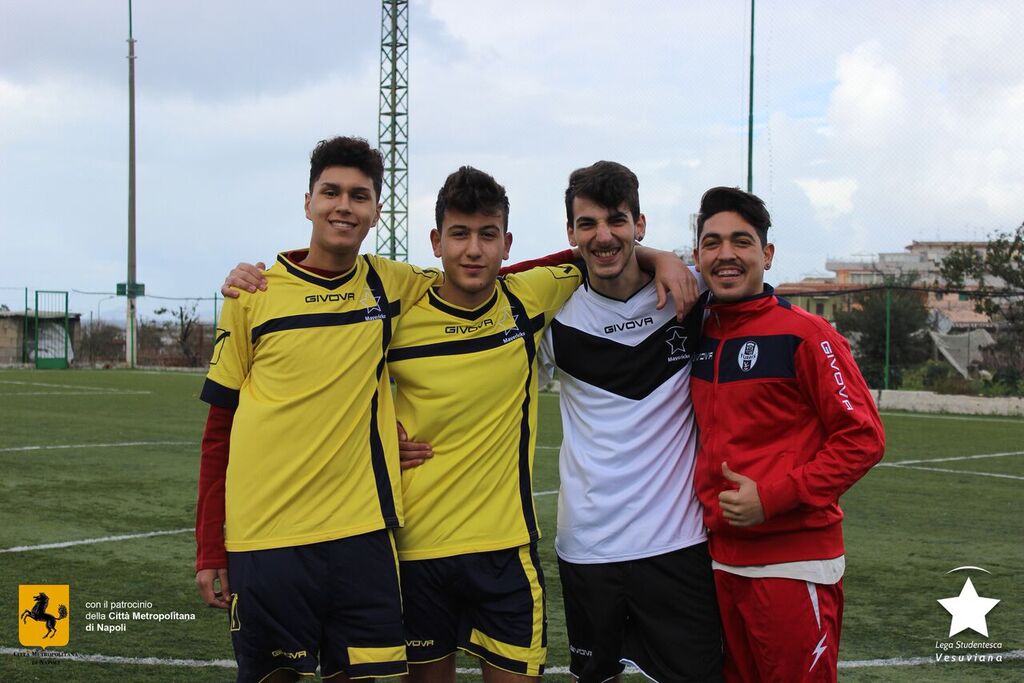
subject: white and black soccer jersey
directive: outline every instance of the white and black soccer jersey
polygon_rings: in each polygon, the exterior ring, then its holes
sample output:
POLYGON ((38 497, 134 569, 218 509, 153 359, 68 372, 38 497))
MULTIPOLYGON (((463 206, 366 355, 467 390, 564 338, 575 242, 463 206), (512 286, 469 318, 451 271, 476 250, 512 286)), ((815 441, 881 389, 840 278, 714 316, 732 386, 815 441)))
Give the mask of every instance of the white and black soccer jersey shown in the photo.
POLYGON ((559 461, 561 482, 558 502, 556 552, 566 562, 585 564, 622 561, 655 556, 706 541, 701 508, 694 492, 694 468, 697 438, 689 387, 691 364, 699 340, 703 306, 697 305, 680 324, 670 303, 659 311, 653 281, 624 302, 608 298, 585 286, 579 288, 556 315, 542 342, 541 363, 546 371, 559 370, 563 438, 559 461))

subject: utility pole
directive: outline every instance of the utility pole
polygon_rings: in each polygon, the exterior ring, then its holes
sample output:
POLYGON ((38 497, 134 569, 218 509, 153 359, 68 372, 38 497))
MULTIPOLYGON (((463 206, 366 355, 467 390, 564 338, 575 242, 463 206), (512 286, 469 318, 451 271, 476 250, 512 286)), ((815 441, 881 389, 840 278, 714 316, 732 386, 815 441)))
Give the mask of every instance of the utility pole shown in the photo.
POLYGON ((384 172, 382 193, 383 205, 377 228, 376 252, 395 260, 408 261, 408 133, 409 129, 408 106, 408 0, 382 0, 380 85, 378 145, 384 159, 384 172))
POLYGON ((754 28, 755 14, 755 0, 751 0, 750 35, 750 49, 749 70, 748 125, 747 158, 747 192, 752 192, 752 153, 753 131, 753 112, 754 90, 754 40, 755 32, 754 28))
POLYGON ((137 349, 136 325, 137 321, 136 300, 136 204, 135 189, 136 185, 135 144, 135 43, 132 30, 132 2, 128 0, 129 18, 128 58, 129 64, 129 127, 128 190, 128 249, 126 290, 127 310, 126 333, 126 362, 129 368, 136 368, 137 349))

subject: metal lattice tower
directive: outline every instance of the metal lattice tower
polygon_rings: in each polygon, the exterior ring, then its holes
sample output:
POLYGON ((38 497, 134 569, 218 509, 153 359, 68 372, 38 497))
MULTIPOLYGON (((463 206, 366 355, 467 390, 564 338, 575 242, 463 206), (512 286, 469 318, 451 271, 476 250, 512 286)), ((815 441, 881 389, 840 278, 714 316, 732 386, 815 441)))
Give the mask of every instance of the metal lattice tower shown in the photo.
POLYGON ((408 0, 382 0, 380 89, 379 110, 378 146, 384 157, 384 172, 382 193, 383 205, 377 228, 376 253, 400 261, 408 260, 408 19, 408 0))

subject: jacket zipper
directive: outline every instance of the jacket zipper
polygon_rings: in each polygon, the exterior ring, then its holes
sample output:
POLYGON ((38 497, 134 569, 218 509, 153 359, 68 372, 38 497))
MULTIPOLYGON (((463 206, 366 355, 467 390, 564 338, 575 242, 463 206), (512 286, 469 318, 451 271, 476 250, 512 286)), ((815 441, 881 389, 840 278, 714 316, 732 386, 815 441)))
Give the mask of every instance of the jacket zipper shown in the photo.
POLYGON ((711 424, 716 426, 713 430, 714 437, 712 453, 714 457, 710 458, 708 465, 710 469, 709 476, 713 479, 717 477, 714 463, 720 461, 719 454, 721 447, 720 433, 717 410, 719 404, 717 396, 719 385, 719 372, 722 348, 724 347, 724 331, 717 311, 713 311, 719 340, 714 352, 711 402, 713 407, 711 424))

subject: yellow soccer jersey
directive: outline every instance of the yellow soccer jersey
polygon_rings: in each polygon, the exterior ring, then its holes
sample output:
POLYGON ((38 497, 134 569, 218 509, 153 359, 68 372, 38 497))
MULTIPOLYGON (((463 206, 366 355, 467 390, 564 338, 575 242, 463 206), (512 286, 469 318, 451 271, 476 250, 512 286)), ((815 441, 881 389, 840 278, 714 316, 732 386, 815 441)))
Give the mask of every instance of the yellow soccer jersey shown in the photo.
POLYGON ((350 272, 328 280, 295 265, 283 253, 266 274, 268 290, 226 300, 218 326, 215 349, 201 399, 216 406, 237 407, 231 433, 225 496, 225 545, 228 551, 246 551, 307 544, 347 537, 401 524, 402 514, 394 406, 384 359, 391 338, 394 319, 441 279, 440 273, 372 256, 360 256, 350 272))
POLYGON ((388 355, 389 368, 397 384, 396 410, 411 439, 432 444, 434 456, 419 467, 404 472, 401 479, 407 523, 396 535, 400 560, 417 560, 514 547, 539 538, 532 492, 532 470, 537 426, 537 396, 536 349, 553 315, 582 281, 582 274, 576 266, 537 268, 501 279, 489 301, 472 312, 446 303, 432 289, 402 318, 388 355))

